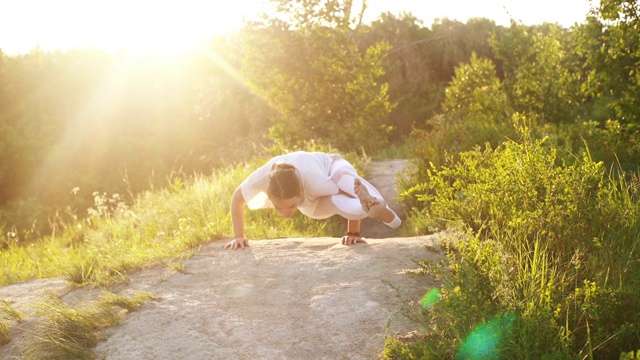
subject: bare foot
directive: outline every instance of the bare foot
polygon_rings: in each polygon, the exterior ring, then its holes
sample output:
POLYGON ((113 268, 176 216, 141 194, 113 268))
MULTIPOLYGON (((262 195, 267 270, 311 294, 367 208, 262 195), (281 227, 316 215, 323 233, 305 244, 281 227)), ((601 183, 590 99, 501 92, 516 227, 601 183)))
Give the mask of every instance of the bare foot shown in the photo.
POLYGON ((380 201, 369 193, 365 185, 357 178, 354 181, 354 191, 358 197, 363 208, 367 212, 369 212, 371 208, 380 203, 380 201))
MULTIPOLYGON (((386 224, 389 225, 397 216, 387 205, 384 199, 379 199, 371 195, 364 184, 357 178, 354 181, 354 190, 359 199, 362 206, 370 218, 381 221, 386 224)), ((394 223, 394 228, 397 227, 394 223)))

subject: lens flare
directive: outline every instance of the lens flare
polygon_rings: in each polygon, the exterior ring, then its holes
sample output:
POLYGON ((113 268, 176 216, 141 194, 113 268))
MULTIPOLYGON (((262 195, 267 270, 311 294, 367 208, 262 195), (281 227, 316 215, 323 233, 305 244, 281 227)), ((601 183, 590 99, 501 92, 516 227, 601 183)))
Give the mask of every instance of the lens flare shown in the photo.
POLYGON ((500 358, 500 352, 504 344, 505 340, 509 334, 513 325, 515 317, 510 312, 496 317, 484 323, 477 326, 469 336, 465 339, 461 345, 456 360, 484 360, 500 358))
POLYGON ((435 304, 439 301, 441 292, 438 288, 434 288, 430 290, 426 292, 426 293, 420 302, 421 306, 426 309, 429 309, 435 306, 435 304))

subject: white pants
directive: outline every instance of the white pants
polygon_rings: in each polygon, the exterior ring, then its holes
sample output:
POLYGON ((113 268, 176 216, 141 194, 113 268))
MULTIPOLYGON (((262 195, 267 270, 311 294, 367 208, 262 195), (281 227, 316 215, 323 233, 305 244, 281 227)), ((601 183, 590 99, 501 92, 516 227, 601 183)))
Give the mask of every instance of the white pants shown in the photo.
POLYGON ((339 158, 334 161, 330 169, 330 176, 339 189, 350 195, 340 194, 320 198, 313 215, 314 218, 327 218, 337 214, 349 220, 360 220, 367 217, 367 213, 362 207, 361 203, 354 190, 354 182, 356 178, 360 179, 361 183, 366 187, 370 195, 381 200, 383 199, 379 191, 367 181, 361 178, 357 173, 356 169, 346 160, 339 158))

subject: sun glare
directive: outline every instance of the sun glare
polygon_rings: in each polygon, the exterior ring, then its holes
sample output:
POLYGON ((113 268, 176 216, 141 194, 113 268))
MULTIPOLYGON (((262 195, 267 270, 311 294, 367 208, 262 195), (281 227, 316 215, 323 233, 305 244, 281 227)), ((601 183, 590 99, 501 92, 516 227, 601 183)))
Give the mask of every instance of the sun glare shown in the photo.
POLYGON ((95 37, 111 49, 134 49, 138 51, 168 52, 179 51, 191 47, 199 40, 207 40, 204 38, 240 28, 239 16, 232 7, 212 6, 212 3, 200 5, 196 8, 177 3, 158 3, 131 2, 124 13, 119 8, 112 8, 112 18, 121 20, 95 29, 95 37))
POLYGON ((37 46, 45 50, 80 48, 92 48, 114 51, 126 50, 162 52, 172 52, 184 50, 193 46, 199 41, 207 40, 217 35, 233 32, 241 28, 245 16, 261 6, 261 0, 248 0, 229 2, 186 0, 156 1, 143 0, 129 1, 124 0, 102 1, 62 0, 57 1, 23 0, 8 4, 0 4, 0 20, 3 24, 1 28, 11 30, 11 37, 4 30, 0 36, 0 47, 6 53, 24 53, 37 46))

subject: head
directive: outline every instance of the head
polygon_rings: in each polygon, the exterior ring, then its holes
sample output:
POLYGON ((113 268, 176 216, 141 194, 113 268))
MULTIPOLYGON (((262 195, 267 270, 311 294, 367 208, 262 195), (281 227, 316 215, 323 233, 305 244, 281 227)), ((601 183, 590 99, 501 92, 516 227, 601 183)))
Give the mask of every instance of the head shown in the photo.
POLYGON ((276 163, 273 166, 269 175, 269 184, 267 194, 277 211, 287 218, 292 217, 295 213, 298 207, 304 200, 304 196, 302 190, 302 185, 299 177, 296 172, 296 169, 293 165, 284 163, 276 163))

